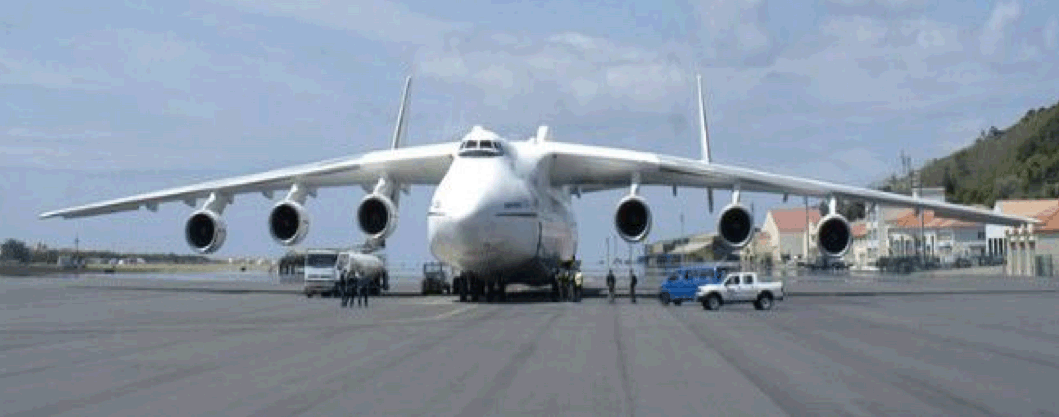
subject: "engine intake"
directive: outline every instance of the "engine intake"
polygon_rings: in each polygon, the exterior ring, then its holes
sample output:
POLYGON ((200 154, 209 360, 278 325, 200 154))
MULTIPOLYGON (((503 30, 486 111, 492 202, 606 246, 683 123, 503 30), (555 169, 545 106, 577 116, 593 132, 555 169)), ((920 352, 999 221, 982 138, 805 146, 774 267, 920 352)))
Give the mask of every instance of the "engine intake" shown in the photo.
POLYGON ((358 207, 356 216, 358 224, 362 231, 370 237, 376 239, 385 239, 395 230, 397 222, 397 209, 392 200, 380 194, 372 194, 365 197, 358 207))
POLYGON ((619 235, 628 242, 635 243, 643 241, 649 233, 652 225, 652 217, 650 209, 646 202, 638 196, 633 195, 629 195, 620 200, 615 211, 615 224, 619 235))
POLYGON ((303 206, 296 201, 288 200, 284 200, 274 206, 269 215, 269 228, 271 236, 279 243, 285 246, 291 246, 300 243, 306 236, 308 232, 310 224, 309 215, 303 206))
POLYGON ((226 224, 218 213, 208 210, 198 210, 190 215, 186 223, 185 230, 185 238, 190 247, 200 254, 209 254, 218 250, 224 243, 226 236, 226 224))
POLYGON ((822 254, 831 257, 841 257, 847 252, 851 245, 852 239, 852 231, 849 222, 842 216, 838 214, 830 214, 822 218, 817 229, 817 244, 822 254))
POLYGON ((753 236, 753 216, 746 207, 736 203, 732 203, 722 209, 718 217, 716 228, 722 243, 731 248, 736 249, 740 249, 744 247, 749 243, 753 236))

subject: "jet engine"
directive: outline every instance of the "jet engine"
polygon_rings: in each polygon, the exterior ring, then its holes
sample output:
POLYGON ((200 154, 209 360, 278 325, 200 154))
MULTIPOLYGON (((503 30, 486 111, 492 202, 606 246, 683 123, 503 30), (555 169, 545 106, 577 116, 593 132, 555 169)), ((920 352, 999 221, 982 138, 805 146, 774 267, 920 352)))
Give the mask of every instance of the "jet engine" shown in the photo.
POLYGON ((632 243, 641 242, 646 238, 650 231, 652 223, 651 211, 646 202, 640 197, 636 195, 628 195, 620 200, 615 211, 615 224, 619 235, 628 242, 632 243))
POLYGON ((210 210, 203 209, 192 213, 186 222, 185 231, 185 238, 190 247, 199 253, 204 254, 212 253, 218 250, 224 243, 226 236, 226 224, 219 214, 210 210))
POLYGON ((736 249, 742 248, 748 244, 753 236, 753 216, 747 208, 740 204, 736 203, 732 203, 721 210, 718 217, 716 230, 717 230, 722 243, 731 248, 736 249))
POLYGON ((365 197, 361 202, 357 210, 356 218, 359 226, 364 233, 375 239, 385 239, 395 230, 397 222, 397 210, 396 206, 391 199, 381 194, 374 193, 365 197))
POLYGON ((306 210, 299 202, 288 199, 280 202, 274 206, 269 215, 269 228, 271 236, 279 243, 285 246, 291 246, 300 243, 306 236, 308 232, 310 223, 309 216, 306 210))
POLYGON ((821 219, 817 231, 817 244, 822 254, 831 257, 841 257, 847 252, 851 245, 852 237, 852 232, 850 224, 844 217, 839 214, 832 213, 821 219))

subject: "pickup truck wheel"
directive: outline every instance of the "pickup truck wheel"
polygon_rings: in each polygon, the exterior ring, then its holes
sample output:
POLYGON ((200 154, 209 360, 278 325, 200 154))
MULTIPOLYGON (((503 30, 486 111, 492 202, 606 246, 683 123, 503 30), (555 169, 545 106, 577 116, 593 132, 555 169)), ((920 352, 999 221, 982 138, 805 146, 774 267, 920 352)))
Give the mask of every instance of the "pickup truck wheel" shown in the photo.
POLYGON ((754 305, 757 310, 770 310, 773 306, 773 299, 771 295, 767 293, 762 293, 764 294, 759 295, 754 305))
POLYGON ((710 294, 702 303, 704 309, 713 311, 721 309, 722 302, 719 296, 715 294, 710 294))
POLYGON ((663 306, 667 306, 670 302, 670 297, 668 293, 667 293, 662 292, 659 296, 660 302, 663 306))

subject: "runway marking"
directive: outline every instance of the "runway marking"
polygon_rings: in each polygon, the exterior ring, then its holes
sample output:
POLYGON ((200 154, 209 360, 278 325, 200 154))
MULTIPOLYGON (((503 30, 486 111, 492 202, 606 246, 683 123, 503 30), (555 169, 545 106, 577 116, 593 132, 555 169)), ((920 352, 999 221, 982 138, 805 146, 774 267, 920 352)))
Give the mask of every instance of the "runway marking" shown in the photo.
POLYGON ((479 307, 475 304, 473 305, 469 305, 462 308, 442 313, 429 317, 425 317, 405 319, 384 321, 374 322, 377 324, 405 324, 439 320, 451 317, 462 312, 479 307))

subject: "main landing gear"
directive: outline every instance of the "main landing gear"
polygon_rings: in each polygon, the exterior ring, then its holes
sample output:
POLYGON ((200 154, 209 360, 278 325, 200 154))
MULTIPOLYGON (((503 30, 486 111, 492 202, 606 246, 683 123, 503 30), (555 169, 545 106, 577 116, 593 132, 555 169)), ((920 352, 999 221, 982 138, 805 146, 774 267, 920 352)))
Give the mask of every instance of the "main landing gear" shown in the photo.
POLYGON ((458 292, 460 302, 478 302, 484 299, 488 302, 506 301, 506 283, 502 278, 486 281, 472 274, 464 273, 457 277, 454 281, 454 286, 458 292))

